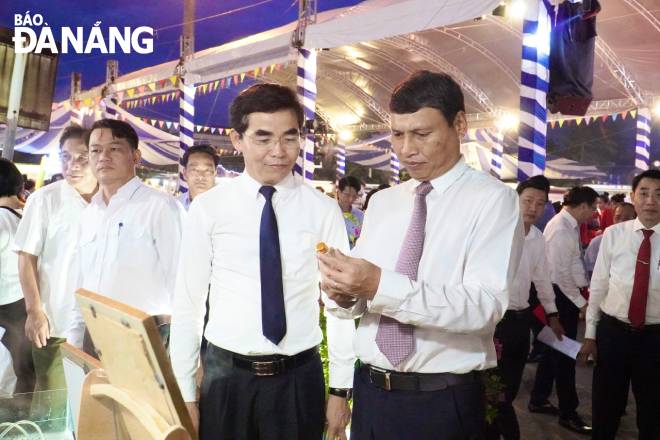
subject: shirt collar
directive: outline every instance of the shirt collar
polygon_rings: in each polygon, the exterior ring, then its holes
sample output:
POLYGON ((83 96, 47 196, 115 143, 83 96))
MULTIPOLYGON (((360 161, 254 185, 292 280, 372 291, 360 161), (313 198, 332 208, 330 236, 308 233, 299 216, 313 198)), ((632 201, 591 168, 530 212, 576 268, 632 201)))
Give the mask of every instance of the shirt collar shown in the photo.
POLYGON ((60 191, 63 198, 68 199, 82 200, 86 204, 88 203, 77 190, 64 179, 63 178, 60 191))
MULTIPOLYGON (((646 229, 647 229, 641 222, 638 217, 633 220, 633 231, 640 231, 646 229)), ((654 235, 660 233, 660 223, 658 223, 652 228, 650 228, 654 231, 654 235)))
MULTIPOLYGON (((461 155, 459 159, 453 167, 443 174, 430 181, 433 187, 433 191, 428 195, 435 194, 442 194, 466 172, 469 167, 465 162, 465 158, 461 155)), ((415 179, 409 179, 415 183, 407 188, 413 193, 415 189, 422 182, 415 179)))
POLYGON ((578 226, 579 226, 577 221, 566 209, 562 209, 559 214, 560 215, 564 217, 570 224, 573 228, 578 228, 578 226))
MULTIPOLYGON (((140 179, 136 176, 135 176, 118 189, 116 193, 111 197, 110 201, 126 201, 130 199, 135 192, 141 185, 140 179)), ((105 205, 103 198, 102 190, 99 189, 92 199, 92 203, 96 204, 105 205)))
MULTIPOLYGON (((299 185, 298 179, 289 172, 284 179, 278 183, 271 186, 274 186, 276 190, 275 197, 280 198, 284 197, 299 185)), ((264 185, 260 183, 251 176, 250 176, 246 170, 241 175, 236 178, 240 180, 240 183, 245 190, 256 198, 259 196, 259 190, 264 185)))

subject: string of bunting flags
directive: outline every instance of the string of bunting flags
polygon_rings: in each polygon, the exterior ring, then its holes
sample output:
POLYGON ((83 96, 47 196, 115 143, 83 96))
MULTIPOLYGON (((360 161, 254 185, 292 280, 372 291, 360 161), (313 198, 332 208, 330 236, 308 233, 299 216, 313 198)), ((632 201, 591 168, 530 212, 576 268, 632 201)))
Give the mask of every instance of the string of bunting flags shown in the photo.
MULTIPOLYGON (((179 123, 175 122, 148 118, 144 117, 139 119, 157 128, 161 129, 165 131, 176 133, 179 129, 179 123)), ((231 129, 227 128, 206 126, 204 125, 194 125, 194 131, 198 133, 205 133, 221 135, 229 135, 231 129)))
POLYGON ((566 119, 552 120, 548 121, 550 128, 561 127, 565 124, 574 123, 578 126, 582 124, 588 125, 599 120, 602 122, 606 122, 608 120, 615 121, 619 119, 624 120, 630 118, 635 119, 637 115, 637 109, 633 109, 626 111, 610 114, 595 116, 589 116, 566 119))
MULTIPOLYGON (((170 90, 174 87, 177 87, 178 81, 178 76, 174 75, 169 78, 122 91, 117 92, 116 95, 122 107, 128 109, 168 102, 179 98, 180 94, 180 90, 170 90), (167 92, 159 92, 157 91, 167 88, 167 92), (150 92, 156 92, 147 96, 141 96, 150 92), (132 98, 137 95, 141 97, 137 98, 132 98)), ((205 95, 218 90, 232 87, 243 83, 247 77, 256 78, 265 74, 284 69, 284 64, 278 63, 263 67, 258 67, 252 70, 232 75, 227 77, 195 85, 196 96, 205 95)))

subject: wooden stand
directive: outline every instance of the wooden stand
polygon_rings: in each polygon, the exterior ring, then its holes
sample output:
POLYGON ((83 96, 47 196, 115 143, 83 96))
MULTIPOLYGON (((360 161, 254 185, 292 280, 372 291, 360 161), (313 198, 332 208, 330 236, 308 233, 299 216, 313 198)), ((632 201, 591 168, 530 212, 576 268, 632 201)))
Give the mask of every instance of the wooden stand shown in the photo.
POLYGON ((97 350, 103 369, 92 370, 86 377, 83 386, 77 438, 81 440, 191 440, 195 438, 192 422, 187 411, 174 377, 171 366, 157 328, 151 316, 129 306, 81 289, 76 294, 82 313, 97 350))

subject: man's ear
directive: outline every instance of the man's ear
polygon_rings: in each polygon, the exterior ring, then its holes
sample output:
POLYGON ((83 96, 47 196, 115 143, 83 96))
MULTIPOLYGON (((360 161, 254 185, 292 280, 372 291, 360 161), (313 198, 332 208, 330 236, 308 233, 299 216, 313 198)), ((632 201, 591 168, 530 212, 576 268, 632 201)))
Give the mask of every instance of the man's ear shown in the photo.
POLYGON ((466 135, 467 131, 467 125, 468 127, 466 115, 464 111, 459 111, 456 115, 452 124, 456 131, 460 139, 461 139, 466 135))
POLYGON ((242 135, 237 132, 236 130, 232 129, 230 132, 230 139, 232 144, 237 151, 242 152, 242 135))

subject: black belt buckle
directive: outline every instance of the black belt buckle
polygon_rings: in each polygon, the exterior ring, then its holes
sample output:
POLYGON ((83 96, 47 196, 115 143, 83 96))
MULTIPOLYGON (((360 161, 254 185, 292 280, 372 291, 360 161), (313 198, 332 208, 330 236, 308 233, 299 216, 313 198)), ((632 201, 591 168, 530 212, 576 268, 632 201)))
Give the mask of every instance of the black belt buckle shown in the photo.
POLYGON ((265 377, 269 376, 273 376, 279 374, 283 371, 283 360, 276 360, 274 361, 253 361, 251 366, 252 371, 255 376, 265 377))
POLYGON ((386 370, 371 366, 369 368, 369 375, 372 382, 373 383, 379 386, 383 389, 387 391, 391 391, 391 372, 386 370), (378 374, 382 375, 383 379, 383 383, 381 385, 373 376, 378 374))

